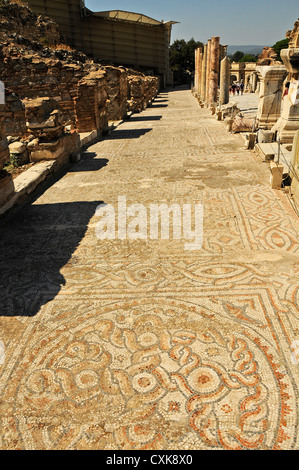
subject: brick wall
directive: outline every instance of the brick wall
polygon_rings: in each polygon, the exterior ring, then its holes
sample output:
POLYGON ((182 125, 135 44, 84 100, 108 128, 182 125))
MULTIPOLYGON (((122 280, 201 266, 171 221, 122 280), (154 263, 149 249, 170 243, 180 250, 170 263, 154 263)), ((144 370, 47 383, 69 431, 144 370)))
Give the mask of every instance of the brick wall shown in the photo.
POLYGON ((76 127, 79 132, 87 132, 95 129, 100 130, 107 128, 108 121, 107 114, 107 81, 105 72, 101 71, 91 73, 79 82, 77 91, 77 95, 75 99, 76 127))
POLYGON ((77 125, 79 132, 89 131, 95 129, 104 129, 109 121, 114 121, 123 119, 129 111, 139 112, 147 107, 149 101, 156 96, 159 86, 159 81, 157 77, 149 77, 137 72, 115 67, 102 67, 96 64, 68 63, 52 59, 42 59, 38 56, 34 55, 25 57, 11 56, 5 58, 0 64, 0 75, 2 80, 9 89, 7 93, 6 121, 6 129, 7 135, 22 136, 26 134, 24 109, 21 100, 34 99, 38 97, 50 97, 59 102, 65 124, 69 121, 77 125))

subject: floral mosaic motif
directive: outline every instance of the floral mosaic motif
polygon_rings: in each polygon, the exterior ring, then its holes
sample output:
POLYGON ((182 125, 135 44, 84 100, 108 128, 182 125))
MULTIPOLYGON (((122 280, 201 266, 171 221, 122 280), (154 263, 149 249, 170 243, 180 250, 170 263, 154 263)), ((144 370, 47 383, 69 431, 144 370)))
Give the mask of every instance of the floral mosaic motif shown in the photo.
POLYGON ((22 444, 27 448, 87 448, 94 445, 96 440, 102 448, 141 449, 179 448, 187 437, 191 437, 198 448, 253 449, 267 448, 275 445, 275 437, 271 429, 280 427, 279 409, 274 410, 269 407, 270 396, 276 400, 279 407, 285 406, 283 397, 277 392, 277 377, 273 366, 261 348, 243 331, 218 331, 215 324, 208 326, 194 314, 189 313, 187 321, 182 309, 160 308, 147 305, 137 309, 118 309, 103 316, 94 315, 81 324, 73 321, 67 330, 52 331, 27 350, 19 389, 16 393, 15 406, 15 419, 22 438, 22 444), (176 324, 185 318, 186 329, 176 329, 176 324), (197 327, 191 327, 196 321, 197 327))

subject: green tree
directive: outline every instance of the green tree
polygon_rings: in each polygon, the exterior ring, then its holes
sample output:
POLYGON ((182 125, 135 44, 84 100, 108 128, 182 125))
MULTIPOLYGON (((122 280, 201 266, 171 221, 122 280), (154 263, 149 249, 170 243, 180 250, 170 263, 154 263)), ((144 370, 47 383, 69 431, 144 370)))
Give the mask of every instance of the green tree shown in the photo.
POLYGON ((276 58, 282 62, 281 55, 281 50, 283 49, 287 49, 289 45, 289 39, 287 38, 282 40, 281 40, 276 43, 273 47, 273 48, 277 54, 278 57, 276 58))
POLYGON ((175 82, 180 84, 189 83, 192 81, 192 78, 195 67, 195 50, 199 47, 203 47, 203 43, 199 41, 195 41, 193 37, 192 39, 187 42, 183 39, 177 40, 170 46, 170 66, 174 73, 174 78, 175 82))
POLYGON ((244 57, 244 53, 241 51, 236 51, 233 55, 231 59, 232 62, 240 62, 243 57, 244 57))
POLYGON ((245 63, 251 62, 249 63, 253 62, 257 62, 257 56, 250 54, 245 54, 240 60, 239 62, 247 62, 245 63))

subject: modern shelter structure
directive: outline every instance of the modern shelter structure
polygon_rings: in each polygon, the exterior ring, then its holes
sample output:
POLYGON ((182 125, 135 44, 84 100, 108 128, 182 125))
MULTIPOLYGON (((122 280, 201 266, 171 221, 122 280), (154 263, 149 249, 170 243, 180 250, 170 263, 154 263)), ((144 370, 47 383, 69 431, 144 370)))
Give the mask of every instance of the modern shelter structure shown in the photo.
POLYGON ((177 22, 171 21, 159 21, 142 14, 117 10, 98 12, 94 12, 85 7, 85 0, 30 0, 26 0, 34 12, 49 16, 60 26, 62 34, 67 38, 70 44, 85 53, 98 59, 119 65, 141 67, 143 71, 150 70, 161 77, 163 85, 172 84, 172 75, 169 64, 169 49, 172 27, 177 22))

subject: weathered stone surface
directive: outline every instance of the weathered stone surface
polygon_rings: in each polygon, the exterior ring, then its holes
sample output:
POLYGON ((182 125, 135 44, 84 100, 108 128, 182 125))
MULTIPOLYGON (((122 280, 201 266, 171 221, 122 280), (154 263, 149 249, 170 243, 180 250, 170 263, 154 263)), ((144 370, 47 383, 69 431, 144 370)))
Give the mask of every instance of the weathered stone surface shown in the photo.
POLYGON ((279 189, 282 187, 283 173, 283 165, 277 164, 273 162, 271 162, 270 165, 271 175, 270 182, 272 189, 279 189))
POLYGON ((20 136, 24 136, 26 134, 27 130, 26 126, 25 109, 24 105, 21 99, 10 89, 6 89, 6 104, 2 112, 4 119, 4 126, 6 134, 12 137, 20 136))
POLYGON ((207 63, 206 82, 206 95, 205 102, 207 105, 209 101, 210 83, 210 79, 211 61, 211 39, 209 39, 207 43, 207 63))
MULTIPOLYGON (((14 25, 14 35, 10 35, 7 28, 3 30, 3 40, 0 44, 0 77, 13 94, 13 100, 6 96, 7 103, 6 118, 6 131, 8 135, 25 137, 27 132, 22 100, 34 99, 44 97, 55 99, 59 104, 64 123, 70 121, 79 125, 78 131, 88 132, 94 129, 94 121, 98 124, 97 131, 103 131, 107 126, 107 121, 116 121, 124 118, 128 110, 139 111, 145 108, 157 94, 160 85, 159 78, 147 76, 140 72, 122 67, 103 66, 77 51, 61 49, 61 38, 55 38, 54 45, 49 37, 49 42, 50 47, 46 47, 44 42, 48 40, 48 34, 42 35, 38 25, 43 24, 43 17, 36 17, 25 7, 14 5, 13 10, 5 8, 0 10, 0 20, 6 21, 6 16, 11 11, 18 11, 14 25), (80 118, 76 108, 85 76, 89 81, 91 72, 103 76, 103 87, 106 93, 106 99, 101 99, 102 109, 99 109, 100 118, 93 117, 89 122, 83 110, 80 118), (27 33, 32 29, 32 42, 27 33), (25 20, 26 28, 21 25, 25 20)), ((51 29, 53 25, 49 19, 45 19, 44 24, 49 26, 49 34, 52 38, 51 29)))
POLYGON ((107 117, 108 121, 116 121, 125 118, 127 111, 128 89, 127 71, 123 68, 111 67, 107 67, 105 68, 107 80, 107 117))
POLYGON ((107 99, 108 95, 107 90, 107 85, 104 71, 98 71, 96 72, 92 72, 79 82, 77 95, 75 100, 76 120, 76 126, 79 132, 86 132, 99 129, 103 130, 107 128, 108 124, 107 109, 107 99))
POLYGON ((261 53, 258 59, 258 65, 261 66, 271 66, 276 64, 280 64, 280 62, 276 59, 278 58, 277 54, 273 48, 271 47, 264 47, 262 54, 261 53))
POLYGON ((280 117, 282 100, 282 86, 287 74, 286 68, 282 65, 277 65, 273 66, 265 66, 257 67, 257 72, 261 80, 260 97, 257 117, 259 121, 259 127, 263 129, 268 129, 270 130, 280 117))
POLYGON ((162 95, 168 102, 168 108, 158 108, 163 120, 155 120, 157 109, 149 108, 140 115, 153 130, 140 137, 141 122, 136 119, 122 124, 112 138, 96 143, 74 167, 1 227, 0 268, 1 341, 5 344, 6 359, 0 366, 1 422, 0 449, 58 450, 71 449, 136 450, 146 446, 166 451, 170 447, 180 451, 217 449, 294 450, 298 441, 297 364, 292 364, 290 343, 298 332, 298 219, 285 193, 271 190, 269 166, 242 149, 243 141, 237 136, 228 134, 224 126, 198 105, 188 90, 179 89, 162 95), (146 207, 163 202, 182 205, 200 201, 204 207, 204 242, 201 250, 185 253, 182 240, 98 240, 95 230, 100 218, 96 210, 101 201, 116 207, 119 194, 126 195, 128 204, 139 203, 146 207))
POLYGON ((257 139, 258 143, 269 143, 273 141, 274 139, 274 133, 271 131, 260 129, 259 129, 257 133, 257 139))
POLYGON ((202 82, 202 74, 203 54, 203 49, 204 48, 200 47, 195 50, 195 75, 194 79, 195 87, 195 91, 200 98, 202 97, 202 92, 201 88, 202 82))
POLYGON ((207 44, 205 44, 204 47, 204 49, 202 61, 201 82, 201 97, 203 103, 206 99, 206 90, 207 70, 207 44))
POLYGON ((194 50, 195 58, 195 63, 194 80, 194 92, 196 97, 197 97, 199 89, 199 75, 198 70, 199 62, 198 58, 200 49, 198 48, 194 50))
POLYGON ((299 19, 295 22, 293 30, 287 32, 287 38, 289 38, 289 48, 281 51, 281 56, 284 63, 288 71, 293 74, 295 73, 299 73, 299 19))
POLYGON ((232 124, 232 128, 231 129, 233 133, 243 132, 252 131, 254 132, 256 129, 256 121, 254 118, 236 117, 233 122, 232 124))
POLYGON ((229 118, 233 118, 240 113, 240 110, 237 102, 231 102, 226 105, 222 106, 222 116, 223 120, 229 118))
POLYGON ((221 105, 225 105, 229 103, 229 99, 230 75, 230 61, 228 57, 226 57, 221 61, 220 74, 220 103, 221 105))
POLYGON ((159 88, 159 79, 156 77, 144 76, 141 74, 139 75, 133 74, 131 70, 128 76, 128 110, 135 112, 140 112, 146 108, 151 100, 157 95, 159 88))
POLYGON ((47 143, 39 143, 39 145, 31 149, 30 150, 30 162, 37 162, 51 160, 59 160, 63 163, 67 162, 71 154, 75 153, 80 151, 80 140, 79 135, 75 132, 71 132, 73 133, 63 135, 55 141, 47 143))
POLYGON ((9 149, 11 158, 12 158, 15 165, 20 166, 27 164, 29 161, 29 152, 28 152, 26 144, 21 142, 14 142, 9 145, 9 149))
POLYGON ((210 64, 209 85, 209 104, 211 105, 217 102, 218 92, 219 70, 219 57, 220 37, 213 37, 211 40, 210 64))
POLYGON ((273 128, 273 132, 277 132, 277 135, 283 143, 292 144, 294 138, 297 130, 299 129, 299 108, 298 99, 294 98, 291 89, 294 86, 295 96, 298 91, 297 83, 298 85, 299 61, 299 43, 298 39, 299 35, 299 21, 297 21, 292 32, 288 32, 287 35, 290 39, 289 48, 282 51, 281 54, 282 59, 286 68, 289 73, 288 79, 290 83, 289 95, 284 98, 281 115, 279 119, 273 128))
POLYGON ((54 45, 61 42, 61 37, 58 25, 48 17, 35 14, 29 7, 18 2, 1 2, 0 13, 1 35, 15 33, 22 33, 22 40, 26 39, 32 41, 42 41, 46 44, 50 45, 54 45))
POLYGON ((25 100, 24 99, 26 123, 28 133, 32 134, 42 142, 49 142, 58 138, 63 134, 63 120, 59 105, 57 101, 48 97, 40 98, 25 100))
POLYGON ((14 184, 13 180, 12 175, 7 172, 3 170, 0 170, 0 207, 1 207, 13 196, 14 192, 14 184))
POLYGON ((27 147, 26 146, 24 143, 20 142, 15 142, 9 145, 9 147, 10 153, 15 154, 21 154, 25 152, 27 147))

